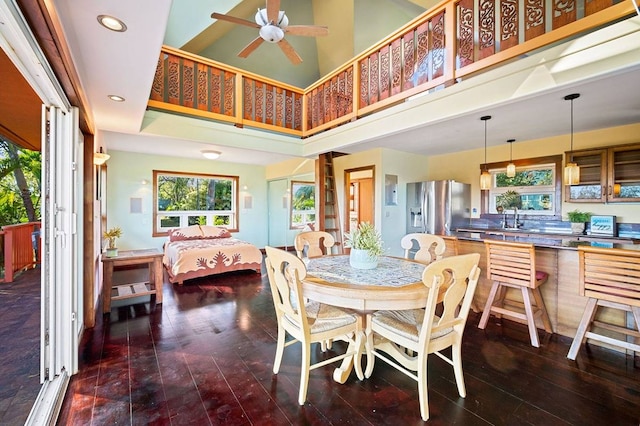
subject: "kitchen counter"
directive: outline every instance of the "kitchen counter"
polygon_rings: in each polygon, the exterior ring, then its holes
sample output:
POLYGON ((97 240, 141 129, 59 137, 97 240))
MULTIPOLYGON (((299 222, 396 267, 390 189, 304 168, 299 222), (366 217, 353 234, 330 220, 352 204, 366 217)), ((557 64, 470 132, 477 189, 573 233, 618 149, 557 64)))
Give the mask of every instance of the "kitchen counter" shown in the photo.
POLYGON ((538 230, 516 229, 484 229, 462 228, 449 234, 449 236, 454 236, 461 240, 478 241, 482 241, 488 239, 500 240, 534 244, 536 247, 574 250, 579 246, 583 245, 608 248, 622 248, 636 250, 640 250, 640 241, 635 239, 604 236, 567 234, 552 232, 547 232, 538 230))

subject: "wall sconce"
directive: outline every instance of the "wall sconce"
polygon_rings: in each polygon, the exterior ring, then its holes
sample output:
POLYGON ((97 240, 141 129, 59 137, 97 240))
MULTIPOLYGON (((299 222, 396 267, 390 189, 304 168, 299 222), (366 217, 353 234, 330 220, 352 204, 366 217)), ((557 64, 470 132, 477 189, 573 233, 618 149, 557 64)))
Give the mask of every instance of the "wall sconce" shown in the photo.
POLYGON ((514 141, 515 143, 515 139, 510 139, 506 141, 508 142, 510 146, 510 161, 507 167, 506 172, 507 177, 511 178, 515 177, 516 173, 516 167, 512 160, 512 146, 514 141))
POLYGON ((94 158, 93 160, 94 164, 99 166, 105 164, 107 160, 109 160, 110 156, 109 154, 103 153, 103 150, 101 146, 100 149, 98 153, 94 153, 94 158))
MULTIPOLYGON (((576 185, 580 183, 580 169, 576 162, 571 161, 567 163, 564 169, 564 185, 576 185)), ((574 116, 573 109, 573 101, 578 98, 581 94, 571 94, 564 97, 565 100, 571 101, 571 116, 570 139, 570 146, 569 159, 573 151, 573 135, 574 131, 573 116, 574 116)))
POLYGON ((480 190, 489 190, 491 187, 491 175, 486 168, 487 158, 487 120, 489 120, 493 117, 489 116, 484 116, 480 118, 484 123, 484 169, 481 174, 480 179, 480 190))

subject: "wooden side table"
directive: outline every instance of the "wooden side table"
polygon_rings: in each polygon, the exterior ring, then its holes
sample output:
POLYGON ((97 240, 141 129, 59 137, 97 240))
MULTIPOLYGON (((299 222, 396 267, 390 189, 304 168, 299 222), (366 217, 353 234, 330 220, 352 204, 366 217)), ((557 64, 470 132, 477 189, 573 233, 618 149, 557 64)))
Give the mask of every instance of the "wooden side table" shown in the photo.
POLYGON ((155 295, 156 304, 162 303, 163 289, 162 251, 155 249, 149 249, 120 251, 117 256, 113 257, 102 256, 103 268, 103 287, 102 291, 103 305, 103 313, 109 313, 111 310, 111 300, 119 300, 147 295, 155 295), (147 264, 149 268, 149 281, 119 285, 114 287, 112 282, 114 269, 117 266, 124 266, 143 265, 147 264))

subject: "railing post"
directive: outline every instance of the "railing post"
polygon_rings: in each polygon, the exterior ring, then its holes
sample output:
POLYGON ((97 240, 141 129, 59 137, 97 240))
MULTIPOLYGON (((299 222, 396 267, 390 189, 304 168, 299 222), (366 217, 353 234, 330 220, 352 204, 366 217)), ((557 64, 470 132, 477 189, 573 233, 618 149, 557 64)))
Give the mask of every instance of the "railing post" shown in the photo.
POLYGON ((13 232, 10 230, 4 230, 4 246, 5 268, 5 282, 8 283, 13 282, 13 276, 14 272, 13 263, 13 232))

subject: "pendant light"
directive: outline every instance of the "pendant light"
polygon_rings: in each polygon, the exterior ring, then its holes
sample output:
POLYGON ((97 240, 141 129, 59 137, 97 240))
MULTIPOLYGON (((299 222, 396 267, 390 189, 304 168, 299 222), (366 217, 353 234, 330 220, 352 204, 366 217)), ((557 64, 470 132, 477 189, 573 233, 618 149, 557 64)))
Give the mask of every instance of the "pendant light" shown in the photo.
POLYGON ((484 123, 484 169, 481 174, 480 179, 480 190, 489 190, 491 187, 491 175, 487 169, 487 121, 491 119, 491 116, 484 116, 480 118, 484 123))
POLYGON ((506 172, 507 177, 511 178, 515 177, 516 173, 516 167, 512 160, 512 146, 514 141, 515 143, 515 139, 510 139, 506 141, 508 142, 510 146, 510 161, 507 167, 506 172))
MULTIPOLYGON (((580 171, 579 166, 574 162, 572 161, 567 163, 564 169, 564 185, 576 185, 580 183, 580 171)), ((573 150, 573 143, 574 125, 573 121, 574 117, 573 108, 573 101, 579 97, 580 97, 580 94, 571 94, 564 97, 565 100, 571 101, 571 117, 570 140, 570 151, 568 157, 568 161, 572 160, 571 157, 573 150)))

